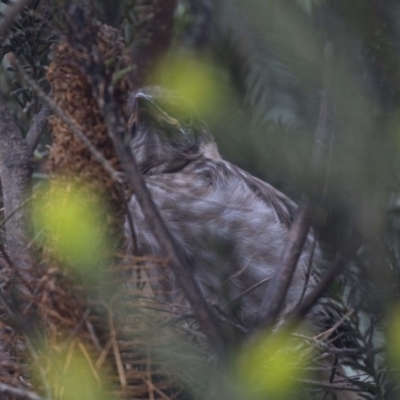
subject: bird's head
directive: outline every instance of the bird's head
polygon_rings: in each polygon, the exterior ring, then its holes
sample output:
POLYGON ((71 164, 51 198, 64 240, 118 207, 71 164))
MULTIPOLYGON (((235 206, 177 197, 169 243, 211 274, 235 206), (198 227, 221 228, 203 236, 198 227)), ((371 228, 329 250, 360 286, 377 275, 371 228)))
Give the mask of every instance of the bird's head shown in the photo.
POLYGON ((168 170, 168 165, 176 165, 187 160, 201 155, 211 158, 220 158, 216 144, 207 126, 196 113, 191 105, 173 92, 157 87, 146 87, 132 94, 130 101, 130 116, 129 123, 131 138, 131 147, 137 162, 143 172, 159 170, 164 167, 168 170))

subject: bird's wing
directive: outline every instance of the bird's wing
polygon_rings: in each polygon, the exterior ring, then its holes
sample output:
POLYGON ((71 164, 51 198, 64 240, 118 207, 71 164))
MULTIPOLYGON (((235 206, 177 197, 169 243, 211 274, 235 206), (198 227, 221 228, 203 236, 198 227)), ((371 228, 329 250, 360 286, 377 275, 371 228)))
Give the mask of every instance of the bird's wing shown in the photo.
MULTIPOLYGON (((153 186, 158 186, 158 190, 169 191, 171 197, 175 197, 178 202, 180 198, 180 193, 186 196, 190 196, 202 198, 209 187, 221 185, 220 188, 225 187, 227 182, 231 182, 233 177, 236 183, 242 183, 264 203, 268 209, 274 212, 278 221, 289 229, 292 223, 298 207, 297 204, 281 192, 269 184, 255 177, 234 165, 224 160, 215 160, 200 156, 196 160, 192 160, 178 173, 158 175, 154 177, 147 177, 148 184, 153 187, 152 191, 159 191, 153 186)), ((229 206, 233 206, 230 201, 229 206)))
POLYGON ((270 207, 274 209, 277 216, 281 223, 282 223, 289 228, 292 223, 298 207, 297 204, 288 197, 274 187, 258 178, 255 177, 230 163, 225 162, 237 175, 241 177, 249 188, 270 207))

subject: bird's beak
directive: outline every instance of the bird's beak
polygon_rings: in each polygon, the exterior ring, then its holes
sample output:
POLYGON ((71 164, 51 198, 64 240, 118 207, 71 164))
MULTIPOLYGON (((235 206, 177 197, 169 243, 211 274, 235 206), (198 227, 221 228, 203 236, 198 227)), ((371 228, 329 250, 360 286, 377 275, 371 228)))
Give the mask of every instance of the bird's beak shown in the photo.
POLYGON ((178 120, 170 116, 157 105, 154 101, 152 97, 147 95, 143 93, 138 93, 135 97, 134 105, 132 114, 128 122, 129 127, 133 125, 134 123, 138 124, 143 116, 147 115, 158 124, 162 126, 170 127, 171 126, 179 130, 181 126, 178 120))

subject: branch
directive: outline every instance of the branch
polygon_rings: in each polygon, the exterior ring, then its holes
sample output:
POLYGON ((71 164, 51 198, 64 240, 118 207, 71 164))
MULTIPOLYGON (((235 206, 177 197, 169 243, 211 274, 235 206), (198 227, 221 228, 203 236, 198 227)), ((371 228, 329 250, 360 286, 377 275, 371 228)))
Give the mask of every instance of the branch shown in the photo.
POLYGON ((45 400, 45 399, 33 392, 28 390, 11 386, 0 382, 0 393, 6 395, 10 395, 17 398, 21 399, 30 400, 45 400))
POLYGON ((6 232, 7 248, 11 259, 14 265, 25 282, 30 282, 31 262, 31 257, 29 253, 30 231, 30 224, 27 207, 22 207, 25 200, 30 194, 31 162, 29 149, 19 132, 17 127, 13 121, 3 97, 0 94, 0 176, 2 187, 5 217, 7 221, 6 224, 6 232))
POLYGON ((14 20, 17 16, 23 9, 23 8, 29 4, 30 0, 21 0, 17 2, 13 2, 12 8, 8 14, 6 14, 5 18, 0 26, 0 40, 4 37, 14 20))
POLYGON ((323 277, 313 291, 306 296, 302 302, 292 313, 290 320, 295 323, 303 318, 322 296, 327 289, 333 282, 336 276, 342 272, 347 262, 352 258, 359 246, 357 239, 349 239, 346 248, 340 252, 336 260, 332 266, 323 277))
POLYGON ((226 339, 219 325, 219 321, 206 302, 196 282, 190 273, 190 268, 186 263, 183 256, 172 235, 165 224, 157 208, 152 199, 148 189, 128 143, 124 140, 127 136, 125 124, 119 113, 118 107, 111 96, 113 92, 112 87, 108 86, 108 99, 105 99, 103 111, 107 125, 109 135, 113 142, 116 151, 125 173, 125 177, 134 193, 139 204, 160 247, 165 255, 170 261, 170 266, 185 295, 189 301, 195 316, 201 328, 208 338, 211 347, 215 350, 218 355, 223 355, 227 345, 226 339))
POLYGON ((130 73, 129 78, 133 90, 139 89, 143 84, 150 69, 154 67, 157 61, 169 46, 172 35, 173 27, 173 18, 177 0, 165 0, 161 1, 155 0, 137 0, 135 5, 134 10, 140 29, 131 50, 131 59, 136 68, 130 73))
MULTIPOLYGON (((275 273, 270 285, 270 289, 266 291, 258 309, 255 327, 267 327, 273 325, 279 315, 289 288, 300 256, 310 227, 310 203, 307 198, 299 207, 296 214, 295 219, 289 231, 289 239, 282 256, 281 262, 275 273)), ((330 64, 333 51, 332 44, 327 41, 324 50, 325 55, 324 78, 324 83, 321 98, 319 117, 314 139, 315 139, 313 152, 312 167, 320 168, 321 161, 324 155, 324 148, 329 132, 327 127, 328 123, 329 109, 329 88, 331 72, 330 64)))
MULTIPOLYGON (((190 269, 186 262, 180 249, 177 245, 172 234, 168 229, 151 197, 150 193, 130 148, 126 123, 115 96, 114 88, 111 82, 112 78, 107 79, 106 68, 99 55, 97 47, 94 45, 90 27, 90 22, 82 9, 75 7, 71 11, 72 16, 71 21, 76 22, 71 27, 71 36, 75 34, 74 30, 79 29, 80 46, 85 46, 84 51, 88 55, 87 62, 82 66, 86 73, 88 81, 91 83, 93 95, 97 100, 117 155, 124 171, 126 181, 135 194, 136 198, 163 253, 169 259, 171 268, 175 276, 190 304, 201 329, 207 335, 210 345, 220 357, 224 354, 227 343, 219 325, 219 321, 205 300, 196 282, 190 273, 190 269)), ((70 38, 71 43, 77 42, 70 38)))
POLYGON ((255 325, 257 327, 273 325, 279 314, 284 302, 286 295, 291 283, 296 266, 306 240, 310 225, 308 217, 309 211, 309 206, 307 202, 299 207, 292 225, 289 231, 289 235, 288 242, 285 248, 282 256, 281 263, 270 284, 259 306, 257 318, 255 325))
POLYGON ((44 132, 48 122, 48 117, 52 114, 52 110, 48 103, 44 102, 40 110, 33 118, 33 123, 30 128, 26 136, 25 140, 30 150, 32 155, 35 150, 41 137, 44 132))
POLYGON ((112 166, 109 161, 105 158, 103 154, 99 152, 83 132, 77 126, 65 112, 60 108, 57 105, 39 86, 25 71, 15 56, 9 58, 12 65, 22 76, 27 83, 35 92, 41 100, 43 100, 49 107, 52 112, 61 118, 68 127, 85 145, 92 155, 95 160, 101 164, 107 173, 109 173, 113 180, 120 183, 121 181, 121 176, 112 166))
POLYGON ((299 379, 298 381, 305 384, 318 387, 322 389, 328 389, 338 391, 345 391, 360 392, 364 390, 358 387, 353 384, 327 383, 320 381, 313 380, 307 379, 299 379))

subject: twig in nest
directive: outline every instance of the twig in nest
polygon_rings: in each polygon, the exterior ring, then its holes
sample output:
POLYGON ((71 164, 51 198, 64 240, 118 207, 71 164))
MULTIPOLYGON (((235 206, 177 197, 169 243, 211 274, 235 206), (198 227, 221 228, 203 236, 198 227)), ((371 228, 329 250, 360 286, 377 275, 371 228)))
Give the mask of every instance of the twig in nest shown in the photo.
POLYGON ((112 342, 112 345, 116 364, 120 381, 121 387, 124 388, 127 386, 127 382, 121 357, 121 355, 118 347, 117 336, 114 325, 113 320, 113 315, 111 309, 108 308, 109 320, 110 338, 112 342))

